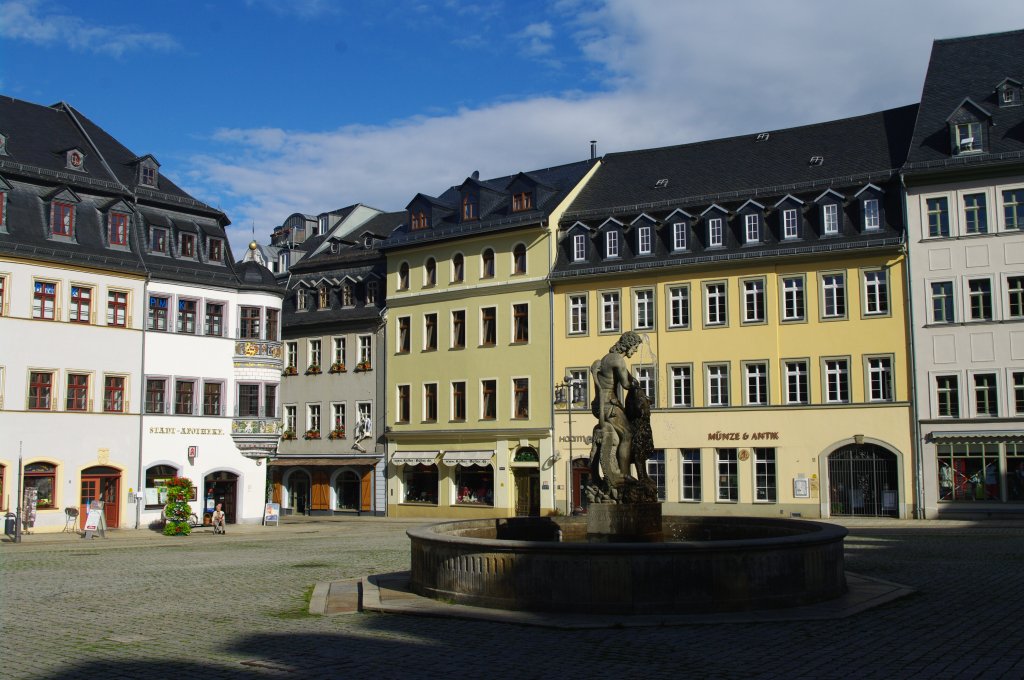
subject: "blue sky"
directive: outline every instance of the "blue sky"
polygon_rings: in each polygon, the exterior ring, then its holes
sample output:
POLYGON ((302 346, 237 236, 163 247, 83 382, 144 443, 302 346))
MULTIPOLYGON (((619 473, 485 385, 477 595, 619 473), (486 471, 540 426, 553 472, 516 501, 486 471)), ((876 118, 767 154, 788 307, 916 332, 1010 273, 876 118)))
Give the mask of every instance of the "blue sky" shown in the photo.
POLYGON ((261 241, 292 212, 316 213, 359 202, 386 210, 400 210, 418 192, 436 195, 478 169, 485 178, 575 161, 588 156, 590 139, 598 140, 599 153, 675 144, 823 121, 910 103, 918 99, 933 39, 1023 28, 1018 0, 952 1, 721 0, 712 3, 675 0, 426 1, 228 0, 205 2, 0 0, 0 93, 43 104, 66 100, 139 154, 154 153, 168 176, 199 198, 228 212, 235 251, 248 240, 252 223, 261 241))

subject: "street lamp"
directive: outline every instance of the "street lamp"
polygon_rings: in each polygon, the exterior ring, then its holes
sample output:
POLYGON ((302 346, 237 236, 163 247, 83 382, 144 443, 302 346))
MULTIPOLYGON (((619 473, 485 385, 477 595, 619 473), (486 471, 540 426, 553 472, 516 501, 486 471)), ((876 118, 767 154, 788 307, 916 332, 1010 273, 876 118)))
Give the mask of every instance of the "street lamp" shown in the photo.
POLYGON ((555 405, 566 404, 568 411, 568 426, 569 454, 567 462, 567 472, 565 485, 566 489, 566 516, 572 516, 572 487, 573 481, 572 472, 573 450, 572 417, 573 404, 576 400, 577 390, 585 381, 566 375, 561 382, 555 384, 555 405))

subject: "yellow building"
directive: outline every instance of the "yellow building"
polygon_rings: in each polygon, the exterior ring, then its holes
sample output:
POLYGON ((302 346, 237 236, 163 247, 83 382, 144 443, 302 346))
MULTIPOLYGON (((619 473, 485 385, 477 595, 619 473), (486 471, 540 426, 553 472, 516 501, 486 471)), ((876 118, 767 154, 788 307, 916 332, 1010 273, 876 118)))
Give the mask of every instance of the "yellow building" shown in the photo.
POLYGON ((419 195, 408 205, 409 220, 386 242, 388 312, 386 350, 387 392, 387 503, 389 516, 478 518, 540 513, 554 508, 552 455, 551 428, 551 315, 548 277, 552 251, 550 230, 589 173, 598 165, 596 160, 485 181, 473 177, 436 198, 419 195))
POLYGON ((553 278, 554 373, 572 378, 572 409, 558 407, 554 424, 560 478, 572 477, 572 495, 555 498, 564 510, 584 508, 592 426, 590 362, 603 356, 623 331, 636 330, 646 341, 628 363, 651 400, 655 456, 645 463, 663 496, 665 514, 731 514, 816 517, 855 515, 911 517, 914 505, 907 319, 904 312, 903 214, 897 170, 905 154, 917 107, 911 107, 806 127, 689 145, 609 155, 561 219, 553 278))

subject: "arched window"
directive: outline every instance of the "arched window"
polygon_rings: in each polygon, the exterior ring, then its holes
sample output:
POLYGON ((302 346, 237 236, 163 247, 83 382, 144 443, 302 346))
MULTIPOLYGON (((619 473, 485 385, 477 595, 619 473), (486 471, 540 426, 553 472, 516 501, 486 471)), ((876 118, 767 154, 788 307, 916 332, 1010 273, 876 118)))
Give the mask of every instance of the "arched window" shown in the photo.
POLYGON ((145 509, 160 509, 167 503, 166 490, 170 479, 178 475, 177 469, 169 465, 155 465, 146 469, 145 486, 145 509))
POLYGON ((397 285, 398 290, 409 290, 409 266, 407 262, 402 262, 399 268, 398 287, 397 285))
POLYGON ((435 259, 431 257, 426 260, 424 267, 424 287, 430 287, 436 285, 436 263, 435 259))
POLYGON ((515 246, 513 250, 513 274, 525 274, 527 270, 527 252, 525 244, 520 243, 515 246))
POLYGON ((452 283, 458 283, 464 281, 464 256, 460 253, 456 253, 452 258, 452 283))
POLYGON ((24 473, 24 488, 27 490, 32 488, 36 489, 36 509, 56 508, 54 494, 56 486, 55 482, 56 472, 56 465, 48 463, 41 462, 26 465, 24 473))
POLYGON ((494 251, 488 248, 483 251, 481 258, 481 278, 493 278, 495 274, 494 261, 494 251))

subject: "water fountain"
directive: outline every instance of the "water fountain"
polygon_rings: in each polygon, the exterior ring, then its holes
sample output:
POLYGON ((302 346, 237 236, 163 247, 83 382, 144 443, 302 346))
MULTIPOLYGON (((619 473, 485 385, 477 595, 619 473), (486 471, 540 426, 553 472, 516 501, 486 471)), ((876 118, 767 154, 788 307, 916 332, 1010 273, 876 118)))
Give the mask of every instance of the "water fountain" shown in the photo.
POLYGON ((412 547, 410 590, 422 596, 462 604, 499 609, 602 614, 690 614, 804 606, 837 598, 847 592, 843 550, 844 528, 824 523, 792 519, 728 517, 663 517, 653 482, 647 477, 644 462, 653 449, 647 400, 624 363, 642 342, 638 335, 628 331, 591 369, 596 389, 594 412, 597 417, 591 454, 592 484, 585 491, 590 502, 587 517, 531 517, 450 522, 409 530, 412 547))

